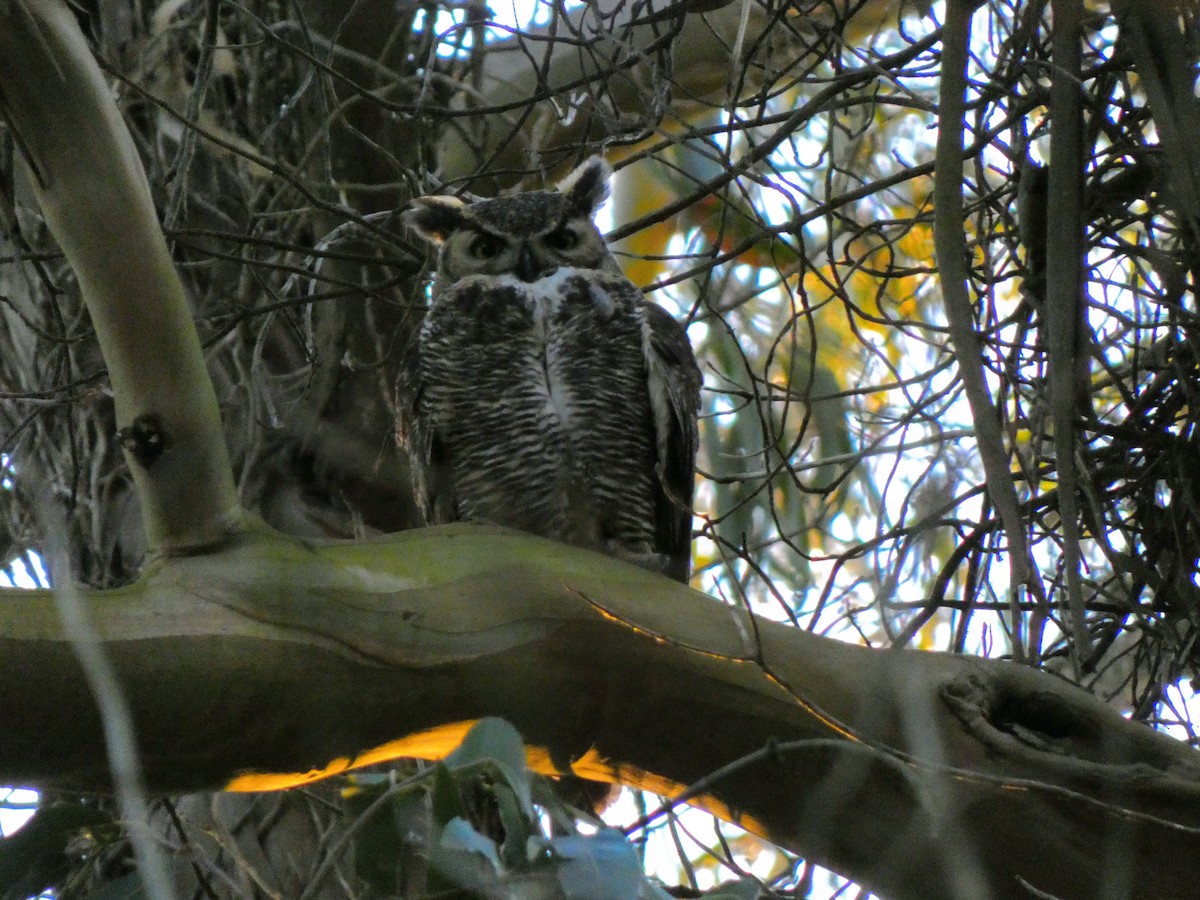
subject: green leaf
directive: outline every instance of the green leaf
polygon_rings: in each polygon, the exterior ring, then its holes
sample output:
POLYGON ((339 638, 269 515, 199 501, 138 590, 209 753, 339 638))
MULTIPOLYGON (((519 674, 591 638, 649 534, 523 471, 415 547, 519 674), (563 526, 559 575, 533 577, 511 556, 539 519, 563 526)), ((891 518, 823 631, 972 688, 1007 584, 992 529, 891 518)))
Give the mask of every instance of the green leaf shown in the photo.
MULTIPOLYGON (((399 891, 401 874, 405 859, 411 855, 409 845, 413 835, 420 835, 429 833, 428 812, 423 788, 415 787, 395 794, 357 826, 353 845, 355 872, 380 895, 394 895, 399 891)), ((358 789, 348 794, 345 799, 347 817, 360 818, 393 784, 387 775, 378 780, 356 780, 358 789)))
POLYGON ((531 819, 523 814, 514 791, 503 784, 496 784, 493 788, 502 827, 504 831, 504 840, 500 849, 504 865, 511 868, 522 864, 525 860, 526 841, 532 834, 531 819))
POLYGON ((554 866, 563 897, 573 900, 605 900, 616 897, 641 898, 648 900, 665 900, 670 896, 646 878, 638 854, 620 831, 606 828, 593 835, 573 835, 554 838, 547 841, 532 839, 528 848, 531 861, 541 860, 554 866))
POLYGON ((459 817, 467 817, 468 811, 458 782, 445 765, 439 762, 434 766, 431 800, 433 822, 438 828, 443 828, 453 819, 459 817))
POLYGON ((456 817, 443 830, 438 843, 442 848, 453 851, 476 853, 481 855, 491 863, 494 870, 500 871, 501 864, 494 842, 474 829, 466 819, 456 817))
MULTIPOLYGON (((381 807, 359 824, 354 839, 354 863, 357 874, 373 888, 383 893, 395 892, 397 878, 394 866, 390 864, 400 843, 401 837, 397 830, 394 819, 381 807)), ((380 786, 373 785, 369 789, 356 791, 345 798, 348 815, 354 818, 362 818, 370 806, 381 794, 380 786)))
POLYGON ((524 814, 531 819, 535 818, 531 795, 531 774, 527 768, 524 744, 517 730, 510 723, 498 718, 491 717, 482 719, 471 728, 458 748, 446 758, 445 762, 450 769, 459 769, 480 764, 491 764, 514 791, 524 814))
POLYGON ((465 818, 455 818, 448 823, 437 840, 428 849, 428 857, 431 868, 445 879, 462 888, 489 896, 493 894, 499 882, 502 868, 495 843, 475 830, 465 818))
POLYGON ((576 820, 568 810, 563 798, 559 795, 556 783, 546 777, 535 775, 531 782, 534 802, 543 814, 549 815, 554 826, 559 830, 566 833, 574 830, 576 820))

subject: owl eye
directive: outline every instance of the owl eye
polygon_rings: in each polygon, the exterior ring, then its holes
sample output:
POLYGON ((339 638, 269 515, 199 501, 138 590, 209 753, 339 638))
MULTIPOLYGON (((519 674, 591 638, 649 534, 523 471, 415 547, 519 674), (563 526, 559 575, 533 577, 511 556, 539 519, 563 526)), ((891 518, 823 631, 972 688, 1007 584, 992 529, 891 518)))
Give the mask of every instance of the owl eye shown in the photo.
POLYGON ((495 257, 503 250, 503 243, 497 238, 484 234, 480 234, 473 239, 468 248, 470 255, 479 260, 487 260, 495 257))
POLYGON ((572 228, 568 226, 563 226, 547 234, 544 239, 544 243, 550 248, 561 251, 568 251, 578 246, 580 238, 577 232, 572 228))

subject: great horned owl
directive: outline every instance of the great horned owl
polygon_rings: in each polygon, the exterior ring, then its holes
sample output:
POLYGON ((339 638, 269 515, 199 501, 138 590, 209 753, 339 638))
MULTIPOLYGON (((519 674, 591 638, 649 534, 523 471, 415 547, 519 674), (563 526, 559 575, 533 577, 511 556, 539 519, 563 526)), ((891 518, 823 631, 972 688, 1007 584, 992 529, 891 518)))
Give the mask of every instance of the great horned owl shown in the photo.
POLYGON ((623 276, 591 218, 607 194, 611 168, 595 157, 576 169, 554 189, 470 202, 446 196, 421 196, 404 214, 405 221, 439 250, 431 304, 399 382, 399 438, 410 454, 415 492, 430 524, 466 521, 492 522, 615 555, 688 581, 700 375, 683 327, 623 276))

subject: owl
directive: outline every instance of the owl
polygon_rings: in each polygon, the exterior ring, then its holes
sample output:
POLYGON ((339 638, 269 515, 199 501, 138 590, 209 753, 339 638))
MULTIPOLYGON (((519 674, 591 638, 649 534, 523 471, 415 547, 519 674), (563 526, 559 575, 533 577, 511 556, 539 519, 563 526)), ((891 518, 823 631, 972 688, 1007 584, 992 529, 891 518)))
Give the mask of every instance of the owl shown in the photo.
POLYGON ((689 572, 693 489, 701 376, 683 327, 624 277, 591 219, 607 195, 611 168, 601 158, 586 161, 553 189, 469 202, 443 195, 415 199, 402 217, 415 233, 437 248, 437 266, 426 316, 398 383, 398 437, 410 456, 415 492, 429 524, 471 521, 499 524, 615 555, 686 582, 689 572))

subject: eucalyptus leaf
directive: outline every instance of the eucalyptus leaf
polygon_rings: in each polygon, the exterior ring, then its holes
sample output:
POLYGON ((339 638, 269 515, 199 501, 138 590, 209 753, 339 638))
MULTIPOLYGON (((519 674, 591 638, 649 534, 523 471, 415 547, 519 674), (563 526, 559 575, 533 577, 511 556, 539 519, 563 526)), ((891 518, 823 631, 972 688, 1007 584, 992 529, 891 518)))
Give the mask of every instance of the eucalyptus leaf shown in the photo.
POLYGON ((439 762, 434 767, 431 795, 431 804, 433 820, 438 827, 444 827, 455 818, 466 817, 468 813, 459 783, 444 764, 439 762))
POLYGON ((467 820, 462 818, 456 818, 450 821, 443 830, 438 842, 439 846, 446 850, 476 853, 485 857, 498 870, 502 867, 494 841, 475 830, 467 820))
POLYGON ((437 840, 428 849, 430 866, 440 875, 455 885, 488 896, 497 896, 502 868, 495 843, 475 830, 465 818, 455 818, 448 823, 437 840))
POLYGON ((524 862, 526 842, 532 831, 532 820, 522 814, 515 792, 505 784, 498 784, 493 788, 504 833, 504 840, 500 848, 501 856, 505 865, 509 867, 517 866, 524 862))
POLYGON ((535 816, 531 795, 531 774, 528 770, 524 744, 517 730, 508 722, 499 718, 489 717, 480 720, 471 728, 458 748, 445 759, 446 765, 453 770, 486 763, 492 764, 501 776, 513 789, 524 813, 531 821, 535 816))
MULTIPOLYGON (((398 893, 402 871, 411 858, 411 844, 429 831, 428 812, 423 792, 409 789, 393 795, 365 821, 357 825, 353 842, 355 872, 381 896, 398 893)), ((379 799, 390 786, 390 781, 384 780, 373 784, 365 790, 355 791, 346 798, 347 812, 355 818, 365 815, 368 808, 379 799)))
POLYGON ((608 900, 612 898, 645 898, 649 900, 666 900, 669 895, 645 877, 637 852, 620 831, 606 828, 593 835, 570 835, 531 843, 529 848, 531 859, 538 859, 554 867, 563 896, 572 900, 608 900))

